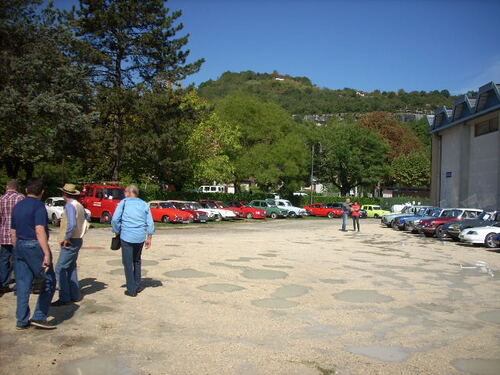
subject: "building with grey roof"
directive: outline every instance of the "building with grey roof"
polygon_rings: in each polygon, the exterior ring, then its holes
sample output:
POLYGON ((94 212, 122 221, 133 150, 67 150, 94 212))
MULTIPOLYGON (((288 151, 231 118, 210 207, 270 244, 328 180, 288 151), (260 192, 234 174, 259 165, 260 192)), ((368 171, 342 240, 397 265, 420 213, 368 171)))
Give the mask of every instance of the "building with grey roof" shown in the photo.
POLYGON ((500 106, 500 85, 491 82, 479 88, 477 98, 470 98, 466 95, 457 99, 451 109, 443 107, 435 111, 435 115, 428 118, 432 135, 432 169, 431 198, 434 204, 444 207, 470 207, 488 209, 500 209, 500 133, 499 128, 500 106))

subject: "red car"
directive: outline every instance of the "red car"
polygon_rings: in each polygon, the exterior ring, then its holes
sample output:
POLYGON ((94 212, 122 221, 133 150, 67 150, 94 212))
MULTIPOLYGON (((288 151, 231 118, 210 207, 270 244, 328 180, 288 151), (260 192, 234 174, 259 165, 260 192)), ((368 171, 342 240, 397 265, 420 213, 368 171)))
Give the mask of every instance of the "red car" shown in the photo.
POLYGON ((120 201, 124 198, 125 188, 116 184, 108 184, 110 185, 104 184, 85 184, 82 193, 79 198, 79 200, 85 208, 89 210, 91 218, 98 219, 103 223, 109 223, 120 201))
POLYGON ((241 211, 244 217, 248 219, 265 219, 266 217, 266 211, 252 207, 246 206, 245 202, 237 201, 232 201, 224 204, 231 209, 235 210, 237 209, 241 211))
POLYGON ((189 213, 193 215, 193 220, 196 222, 206 223, 208 218, 208 216, 206 212, 198 209, 198 208, 191 206, 193 205, 189 202, 174 200, 170 200, 166 202, 172 203, 174 207, 178 209, 189 213))
POLYGON ((194 220, 194 215, 186 211, 178 209, 171 202, 163 201, 152 201, 148 203, 151 210, 152 215, 154 222, 173 223, 192 223, 194 220))
POLYGON ((329 218, 341 217, 343 213, 342 209, 338 208, 334 208, 328 207, 323 203, 314 203, 303 208, 312 213, 311 214, 311 215, 316 216, 328 217, 329 218))
POLYGON ((446 230, 444 230, 444 224, 451 222, 459 221, 465 219, 472 219, 477 217, 482 211, 478 209, 462 209, 458 208, 456 209, 452 209, 444 210, 439 217, 434 217, 421 220, 420 224, 417 227, 420 233, 422 233, 427 237, 432 237, 435 235, 439 238, 445 238, 447 235, 446 230))
POLYGON ((211 203, 218 209, 228 210, 234 212, 236 215, 236 219, 241 219, 245 217, 244 213, 240 208, 236 207, 233 208, 228 206, 228 205, 220 201, 214 200, 209 200, 205 199, 203 200, 199 200, 200 203, 206 202, 211 203))

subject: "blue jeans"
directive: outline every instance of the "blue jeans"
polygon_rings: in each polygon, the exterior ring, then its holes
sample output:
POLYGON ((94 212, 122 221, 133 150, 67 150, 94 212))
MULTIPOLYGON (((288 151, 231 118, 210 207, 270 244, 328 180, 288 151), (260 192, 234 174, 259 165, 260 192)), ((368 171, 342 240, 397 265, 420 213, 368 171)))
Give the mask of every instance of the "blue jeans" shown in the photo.
POLYGON ((347 213, 343 213, 342 218, 342 230, 346 230, 347 229, 349 214, 347 213))
POLYGON ((13 245, 1 245, 0 254, 0 287, 8 287, 9 283, 11 279, 11 275, 13 268, 13 245))
POLYGON ((141 279, 141 256, 144 242, 140 243, 131 243, 121 240, 122 258, 122 262, 124 266, 125 275, 126 279, 126 283, 127 291, 131 294, 135 295, 139 286, 141 279))
POLYGON ((79 301, 81 297, 77 271, 77 260, 80 248, 81 248, 84 240, 77 238, 70 241, 72 245, 68 248, 61 246, 60 255, 55 269, 56 277, 59 283, 59 299, 63 302, 79 301))
POLYGON ((43 269, 43 261, 44 255, 38 241, 28 241, 18 240, 14 251, 15 257, 16 289, 17 287, 17 309, 16 314, 17 322, 17 326, 25 326, 29 324, 30 311, 29 306, 29 300, 33 279, 37 277, 45 279, 45 287, 41 290, 32 319, 35 320, 46 320, 51 301, 55 292, 56 280, 52 267, 45 273, 43 269))

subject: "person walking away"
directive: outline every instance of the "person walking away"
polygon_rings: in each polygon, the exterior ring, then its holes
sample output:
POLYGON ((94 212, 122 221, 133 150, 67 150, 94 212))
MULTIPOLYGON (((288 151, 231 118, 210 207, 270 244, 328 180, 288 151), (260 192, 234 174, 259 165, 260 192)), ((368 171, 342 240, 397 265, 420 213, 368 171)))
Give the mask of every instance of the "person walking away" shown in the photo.
POLYGON ((346 232, 347 230, 348 221, 349 215, 351 211, 351 202, 350 198, 347 198, 343 204, 342 202, 342 212, 343 210, 342 219, 342 231, 346 232))
POLYGON ((12 216, 12 222, 11 237, 14 244, 16 287, 17 296, 16 325, 17 329, 24 329, 32 325, 38 328, 47 329, 55 329, 55 326, 47 322, 47 316, 51 301, 55 291, 56 279, 52 264, 52 255, 48 241, 48 216, 44 203, 40 200, 44 193, 42 180, 38 179, 30 179, 27 184, 26 189, 27 197, 19 202, 14 208, 12 216), (35 278, 41 278, 44 282, 40 292, 33 316, 30 321, 29 297, 32 283, 35 278))
POLYGON ((141 274, 141 256, 143 247, 150 249, 152 242, 152 236, 155 230, 154 223, 150 209, 147 203, 138 198, 139 190, 137 186, 133 185, 129 185, 125 190, 125 197, 119 204, 112 218, 112 230, 116 235, 120 235, 122 252, 122 262, 124 266, 126 281, 126 290, 123 294, 134 297, 143 290, 140 288, 141 274))
POLYGON ((13 268, 13 263, 14 259, 13 252, 13 243, 11 237, 11 219, 14 206, 24 198, 24 195, 17 192, 18 188, 17 180, 12 180, 7 183, 5 194, 0 197, 0 280, 0 294, 11 292, 14 290, 9 287, 11 280, 11 276, 13 268))
POLYGON ((63 188, 58 188, 63 192, 63 197, 66 203, 62 215, 59 236, 59 241, 61 245, 60 254, 55 270, 56 278, 59 284, 59 299, 51 304, 54 306, 59 306, 71 304, 73 302, 78 302, 81 298, 80 289, 77 271, 77 261, 80 250, 83 244, 83 237, 88 229, 88 223, 84 207, 77 201, 76 197, 80 195, 74 184, 65 184, 63 188))
POLYGON ((359 232, 360 232, 360 213, 361 207, 359 203, 357 202, 355 202, 352 207, 351 206, 352 211, 351 215, 353 220, 353 228, 355 232, 356 230, 359 232))

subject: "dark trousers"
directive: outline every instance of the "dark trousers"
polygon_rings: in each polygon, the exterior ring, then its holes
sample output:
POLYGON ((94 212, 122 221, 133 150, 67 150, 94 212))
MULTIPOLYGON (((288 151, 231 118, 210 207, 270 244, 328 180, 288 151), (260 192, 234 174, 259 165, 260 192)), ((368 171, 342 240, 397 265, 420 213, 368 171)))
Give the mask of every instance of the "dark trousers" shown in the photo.
POLYGON ((131 243, 121 240, 122 258, 122 262, 124 266, 125 275, 126 279, 126 283, 127 291, 131 294, 135 295, 140 284, 141 278, 141 256, 144 242, 140 243, 131 243))
POLYGON ((73 302, 79 301, 81 297, 77 271, 77 262, 79 251, 84 241, 80 238, 76 238, 71 240, 71 246, 68 248, 61 246, 59 258, 55 269, 56 277, 59 283, 59 300, 66 302, 74 301, 73 302))
POLYGON ((359 233, 360 229, 360 225, 359 216, 352 216, 353 222, 354 231, 356 231, 356 229, 359 233))
POLYGON ((14 261, 13 252, 13 245, 1 245, 0 252, 0 287, 8 287, 10 281, 13 268, 14 261))
POLYGON ((15 257, 16 288, 17 292, 17 309, 16 314, 18 326, 25 326, 29 324, 30 311, 29 304, 29 300, 32 283, 35 278, 40 278, 44 280, 44 286, 40 292, 32 319, 35 320, 46 320, 51 301, 55 292, 56 280, 54 271, 52 267, 46 272, 44 272, 43 265, 43 261, 44 255, 38 241, 28 241, 18 240, 14 251, 15 257))

